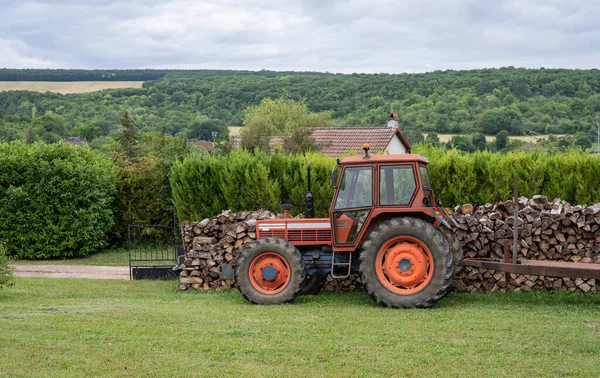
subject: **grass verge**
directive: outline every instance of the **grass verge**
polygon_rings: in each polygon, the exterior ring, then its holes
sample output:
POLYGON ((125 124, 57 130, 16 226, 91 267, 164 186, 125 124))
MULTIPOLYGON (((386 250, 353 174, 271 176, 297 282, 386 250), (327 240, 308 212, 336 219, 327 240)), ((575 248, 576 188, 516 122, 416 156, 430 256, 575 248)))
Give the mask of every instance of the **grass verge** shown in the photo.
POLYGON ((81 258, 54 260, 13 260, 9 263, 13 265, 80 265, 103 266, 129 266, 129 254, 127 248, 114 248, 101 251, 95 254, 81 258))
POLYGON ((529 377, 596 376, 600 370, 600 296, 566 292, 550 293, 542 292, 511 294, 452 294, 431 310, 396 310, 376 307, 365 293, 328 294, 300 297, 292 304, 266 307, 250 305, 236 292, 175 293, 176 282, 55 279, 18 279, 16 286, 0 292, 0 376, 42 376, 46 377, 101 376, 137 377, 232 376, 335 376, 426 376, 483 377, 494 376, 529 377))

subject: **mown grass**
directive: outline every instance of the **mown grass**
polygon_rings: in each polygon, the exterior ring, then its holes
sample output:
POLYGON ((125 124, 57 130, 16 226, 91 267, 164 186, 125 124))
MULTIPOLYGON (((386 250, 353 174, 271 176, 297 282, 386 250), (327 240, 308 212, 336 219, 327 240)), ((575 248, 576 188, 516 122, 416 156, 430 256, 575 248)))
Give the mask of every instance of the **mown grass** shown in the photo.
MULTIPOLYGON (((97 253, 81 258, 46 260, 20 260, 16 259, 9 262, 13 265, 77 265, 100 266, 129 266, 129 252, 127 248, 113 248, 100 251, 97 253)), ((133 261, 132 265, 143 266, 163 266, 176 265, 176 260, 174 256, 174 252, 171 246, 163 247, 142 247, 135 248, 132 254, 133 261)))
POLYGON ((367 377, 379 376, 526 377, 549 377, 566 376, 597 377, 600 370, 600 296, 571 293, 472 294, 452 294, 431 310, 396 310, 377 307, 365 293, 328 294, 298 298, 293 304, 267 307, 250 305, 236 292, 175 293, 176 282, 86 280, 64 279, 18 279, 16 286, 0 292, 0 376, 33 376, 56 377, 87 376, 151 377, 220 376, 367 377))

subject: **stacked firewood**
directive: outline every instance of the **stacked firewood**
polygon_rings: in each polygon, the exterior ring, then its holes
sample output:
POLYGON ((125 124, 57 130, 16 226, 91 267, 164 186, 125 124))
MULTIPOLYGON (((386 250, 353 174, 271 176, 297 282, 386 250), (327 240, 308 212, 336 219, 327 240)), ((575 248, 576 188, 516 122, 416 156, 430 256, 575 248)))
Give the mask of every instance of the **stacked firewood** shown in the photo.
MULTIPOLYGON (((503 258, 504 240, 509 240, 511 258, 513 253, 514 208, 518 206, 517 230, 518 236, 518 258, 541 260, 587 263, 600 263, 600 203, 592 206, 572 206, 567 202, 556 199, 551 202, 544 196, 538 195, 530 199, 521 197, 515 205, 512 200, 475 207, 469 204, 455 207, 455 217, 459 224, 455 231, 462 244, 466 258, 503 258)), ((503 272, 467 267, 454 279, 454 287, 461 291, 495 291, 544 289, 564 289, 587 292, 600 290, 600 286, 592 279, 575 279, 520 275, 511 274, 508 283, 503 272)))
POLYGON ((323 289, 323 292, 341 292, 361 290, 362 288, 360 276, 359 274, 351 274, 346 278, 335 279, 330 275, 328 276, 326 284, 323 289))
POLYGON ((205 219, 200 222, 188 223, 184 222, 181 228, 185 252, 185 257, 180 275, 180 281, 179 290, 186 290, 190 288, 206 290, 213 289, 222 290, 234 287, 234 279, 220 279, 221 274, 219 266, 225 262, 231 262, 233 266, 245 245, 256 239, 256 221, 259 220, 276 218, 276 215, 268 211, 242 211, 235 213, 225 211, 215 217, 205 219))

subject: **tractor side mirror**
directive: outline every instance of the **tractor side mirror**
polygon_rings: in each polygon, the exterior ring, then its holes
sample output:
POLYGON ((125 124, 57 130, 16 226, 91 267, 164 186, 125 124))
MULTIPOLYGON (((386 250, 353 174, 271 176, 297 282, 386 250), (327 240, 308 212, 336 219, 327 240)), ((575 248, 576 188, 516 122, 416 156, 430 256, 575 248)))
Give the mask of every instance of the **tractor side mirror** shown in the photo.
POLYGON ((437 201, 438 206, 441 207, 442 207, 442 201, 443 200, 439 199, 437 201))
POLYGON ((339 165, 335 165, 333 168, 331 178, 330 186, 334 188, 338 185, 337 184, 339 173, 340 168, 339 165))

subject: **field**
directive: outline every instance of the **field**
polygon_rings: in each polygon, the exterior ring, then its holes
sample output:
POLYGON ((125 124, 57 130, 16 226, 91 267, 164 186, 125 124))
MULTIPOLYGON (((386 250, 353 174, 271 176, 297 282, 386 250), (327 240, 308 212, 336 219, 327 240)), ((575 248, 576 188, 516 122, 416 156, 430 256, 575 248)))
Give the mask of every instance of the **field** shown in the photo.
MULTIPOLYGON (((535 136, 509 136, 509 139, 522 140, 528 142, 534 142, 538 140, 543 139, 549 137, 546 135, 539 135, 535 136)), ((229 136, 240 136, 240 131, 242 127, 236 126, 229 126, 229 136)), ((440 142, 447 142, 454 136, 459 134, 438 134, 440 142)), ((486 136, 487 143, 495 141, 495 136, 486 136)), ((564 134, 557 134, 554 136, 559 137, 564 136, 564 134)), ((425 137, 429 134, 425 133, 424 135, 425 137)))
POLYGON ((24 81, 0 81, 0 91, 15 91, 19 90, 23 91, 46 92, 52 92, 64 94, 93 92, 107 89, 130 88, 141 88, 144 81, 85 81, 63 82, 24 81))
MULTIPOLYGON (((548 135, 537 135, 535 136, 509 136, 509 139, 517 140, 521 140, 527 142, 535 142, 539 140, 544 139, 548 137, 548 135)), ((440 142, 447 142, 454 136, 459 134, 438 134, 440 142)), ((495 141, 495 136, 486 136, 487 143, 495 141)), ((563 134, 556 134, 553 136, 559 137, 566 136, 563 134)), ((428 134, 424 134, 425 138, 428 134)))
POLYGON ((242 127, 238 126, 229 126, 228 128, 229 132, 229 136, 239 136, 241 131, 242 127))
POLYGON ((600 369, 600 296, 560 292, 553 293, 541 292, 513 294, 452 294, 431 310, 396 310, 376 307, 365 293, 353 293, 300 297, 293 304, 267 307, 250 305, 236 292, 175 293, 176 282, 54 279, 17 279, 17 285, 0 293, 0 377, 25 376, 66 377, 81 376, 158 377, 211 376, 369 377, 436 376, 465 377, 554 377, 558 376, 595 377, 600 369))

